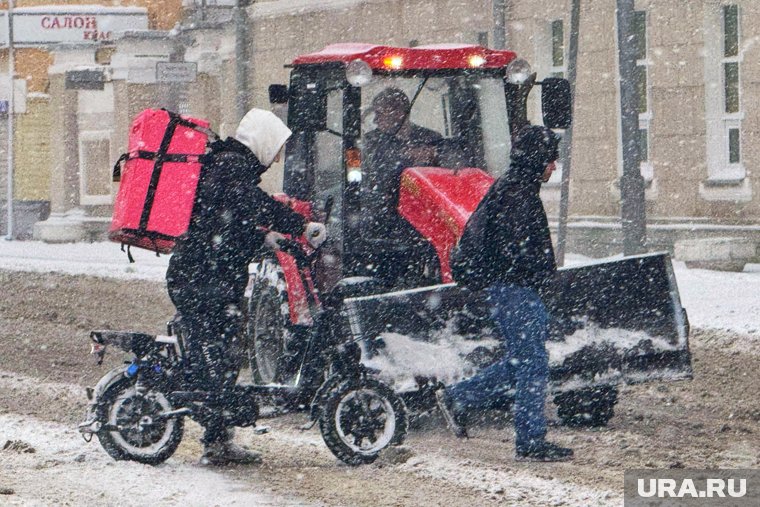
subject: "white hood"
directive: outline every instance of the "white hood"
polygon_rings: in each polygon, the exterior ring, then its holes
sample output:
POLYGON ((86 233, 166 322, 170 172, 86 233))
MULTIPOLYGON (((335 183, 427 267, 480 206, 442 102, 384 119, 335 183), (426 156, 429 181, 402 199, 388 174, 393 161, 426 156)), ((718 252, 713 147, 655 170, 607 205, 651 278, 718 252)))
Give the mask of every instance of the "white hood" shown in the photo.
POLYGON ((268 167, 272 164, 274 159, 292 133, 290 129, 272 112, 260 109, 253 108, 242 119, 235 133, 235 138, 246 146, 253 152, 264 167, 268 167))

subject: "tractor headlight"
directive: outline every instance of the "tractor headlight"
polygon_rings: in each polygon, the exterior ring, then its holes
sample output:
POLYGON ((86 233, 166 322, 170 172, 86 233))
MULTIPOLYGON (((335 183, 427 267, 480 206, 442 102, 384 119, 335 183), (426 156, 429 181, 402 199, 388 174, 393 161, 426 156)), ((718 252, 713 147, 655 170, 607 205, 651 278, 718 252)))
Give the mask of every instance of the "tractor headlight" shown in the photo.
POLYGON ((373 75, 372 70, 368 63, 360 59, 355 59, 348 63, 346 67, 346 79, 352 86, 361 87, 369 84, 372 80, 373 75))
POLYGON ((509 63, 506 69, 506 80, 512 84, 521 85, 526 83, 532 74, 532 70, 530 64, 525 60, 521 58, 517 58, 509 63))

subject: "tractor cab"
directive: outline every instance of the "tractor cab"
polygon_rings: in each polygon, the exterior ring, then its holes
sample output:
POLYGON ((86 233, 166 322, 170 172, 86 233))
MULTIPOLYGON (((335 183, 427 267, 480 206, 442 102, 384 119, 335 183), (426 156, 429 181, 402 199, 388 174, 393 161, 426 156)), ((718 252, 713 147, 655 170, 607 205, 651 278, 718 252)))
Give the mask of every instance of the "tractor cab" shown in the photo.
MULTIPOLYGON (((497 51, 474 45, 436 45, 401 48, 364 44, 334 44, 314 53, 299 56, 292 62, 289 86, 270 85, 270 102, 287 106, 288 125, 294 133, 286 148, 283 190, 294 206, 320 211, 330 201, 332 210, 328 226, 329 246, 324 249, 323 261, 317 273, 322 289, 330 289, 340 279, 353 276, 369 276, 382 279, 387 287, 406 288, 451 281, 447 258, 467 219, 496 177, 508 167, 511 136, 527 122, 526 99, 536 82, 528 64, 510 51, 497 51)), ((567 81, 550 77, 541 83, 544 124, 552 128, 567 128, 570 120, 570 96, 567 81)))

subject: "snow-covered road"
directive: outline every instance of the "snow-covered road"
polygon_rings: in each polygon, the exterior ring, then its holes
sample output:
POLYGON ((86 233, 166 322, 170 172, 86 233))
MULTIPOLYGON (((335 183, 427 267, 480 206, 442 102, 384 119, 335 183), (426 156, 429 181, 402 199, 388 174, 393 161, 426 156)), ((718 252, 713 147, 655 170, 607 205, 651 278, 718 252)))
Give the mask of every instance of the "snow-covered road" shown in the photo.
POLYGON ((172 459, 157 467, 130 462, 115 462, 96 445, 88 445, 72 426, 37 420, 26 416, 0 415, 3 442, 22 442, 31 446, 33 453, 18 449, 13 460, 9 459, 10 449, 0 453, 0 463, 10 478, 2 481, 4 487, 14 489, 15 495, 0 497, 0 505, 44 506, 69 505, 80 507, 95 506, 199 506, 309 506, 314 504, 296 499, 262 493, 250 482, 238 481, 216 469, 203 468, 172 459), (35 476, 34 480, 29 480, 28 474, 33 468, 35 476), (130 482, 126 489, 124 481, 130 482))
MULTIPOLYGON (((474 430, 474 438, 462 443, 434 425, 410 433, 407 443, 413 454, 406 462, 391 462, 356 468, 343 466, 329 453, 316 428, 304 433, 297 428, 305 421, 296 414, 271 421, 273 430, 265 436, 254 436, 249 428, 239 431, 237 439, 265 453, 265 466, 210 470, 197 465, 199 427, 191 425, 178 453, 158 468, 111 460, 96 443, 85 444, 69 419, 82 411, 83 385, 40 379, 49 365, 47 360, 39 367, 17 367, 11 361, 0 375, 0 449, 7 440, 11 448, 0 451, 0 505, 28 506, 173 505, 438 505, 463 506, 478 505, 621 505, 620 482, 624 468, 684 466, 697 468, 757 466, 757 440, 747 428, 756 424, 752 410, 740 411, 759 382, 760 360, 760 266, 754 264, 740 274, 688 269, 676 261, 675 269, 681 295, 693 327, 704 330, 693 337, 695 376, 692 382, 625 387, 616 411, 619 415, 611 429, 590 432, 553 426, 553 435, 576 450, 577 458, 573 463, 535 466, 513 463, 510 430, 497 420, 474 430), (724 345, 752 346, 755 353, 740 357, 724 345), (24 445, 36 450, 26 454, 24 445)), ((114 280, 90 280, 84 285, 66 285, 71 296, 91 311, 99 293, 92 288, 113 284, 132 289, 137 285, 154 301, 163 290, 158 284, 129 284, 123 280, 162 281, 169 258, 134 249, 136 263, 131 265, 115 243, 50 244, 0 241, 0 270, 47 272, 96 276, 114 280)), ((28 287, 18 305, 55 306, 55 295, 35 289, 49 277, 34 275, 14 276, 16 291, 28 287)), ((33 334, 48 329, 45 314, 16 311, 8 303, 6 327, 33 334)), ((57 333, 66 336, 89 328, 90 322, 54 318, 57 333)), ((49 315, 69 309, 71 302, 62 301, 49 315)), ((589 260, 572 255, 573 264, 589 260)))

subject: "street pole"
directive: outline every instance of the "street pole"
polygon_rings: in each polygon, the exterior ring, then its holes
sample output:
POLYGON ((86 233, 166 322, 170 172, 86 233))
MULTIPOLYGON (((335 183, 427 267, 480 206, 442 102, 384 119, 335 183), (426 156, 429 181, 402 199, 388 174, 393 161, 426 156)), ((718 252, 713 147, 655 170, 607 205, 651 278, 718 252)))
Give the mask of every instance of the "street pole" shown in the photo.
POLYGON ((493 0, 493 31, 494 35, 493 46, 494 49, 506 49, 506 4, 507 0, 493 0))
POLYGON ((15 107, 14 98, 14 73, 15 69, 13 40, 14 40, 12 19, 14 3, 13 0, 8 0, 8 9, 7 13, 8 29, 8 62, 9 88, 7 130, 7 229, 6 240, 12 240, 14 224, 13 215, 14 177, 14 154, 13 150, 14 114, 15 107))
POLYGON ((621 197, 621 213, 624 250, 624 255, 635 255, 646 251, 646 221, 644 181, 640 171, 638 93, 636 86, 636 55, 633 40, 634 0, 617 0, 617 27, 619 58, 619 75, 623 172, 620 183, 621 197))
MULTIPOLYGON (((567 238, 567 226, 569 210, 569 194, 570 178, 572 155, 573 121, 565 132, 563 142, 560 149, 560 158, 562 166, 562 173, 558 225, 556 258, 558 266, 564 266, 567 238)), ((572 99, 571 103, 574 112, 577 69, 577 62, 580 14, 580 0, 572 0, 571 10, 568 67, 568 73, 567 77, 570 85, 572 99)))
MULTIPOLYGON (((169 83, 168 109, 182 115, 187 115, 191 113, 188 95, 189 94, 188 83, 183 81, 173 81, 169 83)), ((181 28, 174 37, 172 53, 169 56, 169 61, 176 63, 185 63, 186 48, 188 43, 187 36, 181 28)))
POLYGON ((235 58, 236 98, 235 102, 238 119, 240 119, 247 113, 250 99, 249 94, 249 82, 248 75, 250 67, 250 57, 248 33, 248 19, 246 7, 254 2, 251 0, 238 0, 235 9, 235 58))

